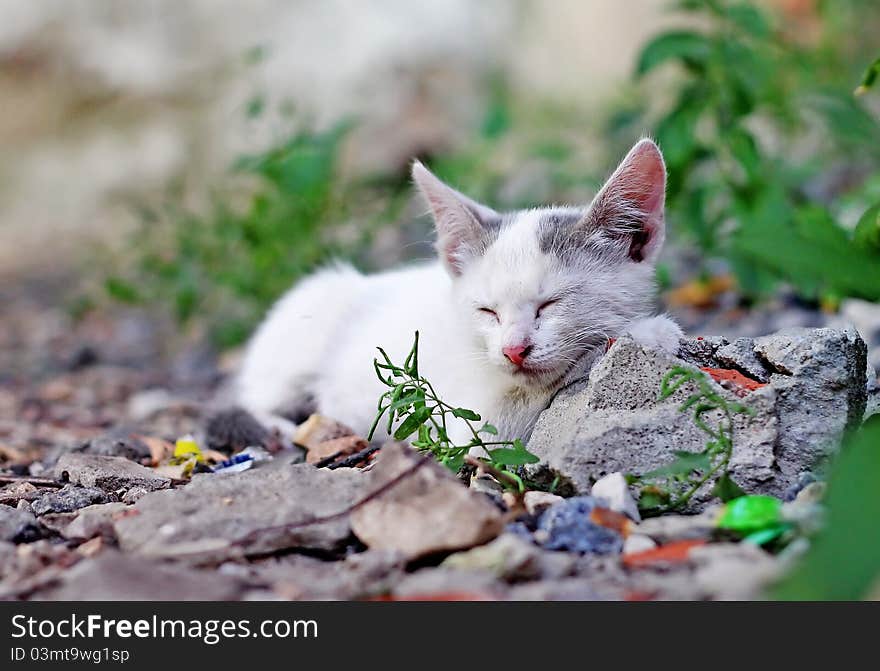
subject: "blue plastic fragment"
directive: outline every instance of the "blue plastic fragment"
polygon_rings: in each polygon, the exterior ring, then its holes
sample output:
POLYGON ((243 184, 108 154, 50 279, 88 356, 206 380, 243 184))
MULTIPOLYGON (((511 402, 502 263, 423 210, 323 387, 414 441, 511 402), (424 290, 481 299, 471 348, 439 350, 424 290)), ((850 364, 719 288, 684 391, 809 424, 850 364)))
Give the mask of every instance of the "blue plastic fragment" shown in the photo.
POLYGON ((252 454, 237 454, 231 458, 222 462, 213 468, 213 472, 217 473, 221 472, 228 473, 240 472, 248 469, 254 465, 255 460, 252 454))

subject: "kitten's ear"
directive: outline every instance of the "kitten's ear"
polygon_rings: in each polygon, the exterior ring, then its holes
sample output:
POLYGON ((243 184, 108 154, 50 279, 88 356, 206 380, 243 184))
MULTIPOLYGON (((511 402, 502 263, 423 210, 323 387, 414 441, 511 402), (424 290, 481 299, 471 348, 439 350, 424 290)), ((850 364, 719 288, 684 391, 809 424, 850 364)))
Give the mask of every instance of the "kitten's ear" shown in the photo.
POLYGON ((630 151, 594 199, 586 216, 585 224, 591 238, 597 237, 604 242, 603 246, 611 246, 634 262, 653 261, 661 249, 665 234, 664 207, 665 202, 666 172, 664 161, 659 148, 652 140, 646 138, 639 141, 630 151))
POLYGON ((438 237, 437 245, 440 256, 449 273, 454 276, 459 276, 469 261, 483 253, 488 245, 491 231, 499 226, 501 218, 497 212, 470 199, 447 185, 434 175, 418 161, 414 161, 412 168, 412 177, 430 207, 433 216, 438 237))

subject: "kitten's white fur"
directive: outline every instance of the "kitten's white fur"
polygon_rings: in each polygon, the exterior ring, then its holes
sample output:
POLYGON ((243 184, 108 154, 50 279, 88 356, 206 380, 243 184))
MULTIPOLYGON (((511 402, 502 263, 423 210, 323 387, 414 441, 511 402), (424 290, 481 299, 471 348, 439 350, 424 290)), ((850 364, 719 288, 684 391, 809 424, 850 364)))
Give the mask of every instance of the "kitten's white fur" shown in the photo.
MULTIPOLYGON (((399 363, 411 347, 414 331, 420 331, 420 369, 446 402, 480 411, 484 419, 498 427, 502 438, 528 438, 538 415, 559 388, 586 374, 604 351, 608 339, 627 332, 644 345, 676 352, 682 332, 668 317, 650 317, 655 261, 664 237, 663 205, 665 171, 658 147, 644 139, 633 148, 588 208, 542 208, 501 215, 446 186, 417 162, 412 175, 432 209, 438 232, 439 262, 366 276, 345 265, 334 266, 306 278, 279 300, 251 340, 235 385, 236 401, 262 421, 289 434, 295 426, 281 415, 306 406, 345 423, 363 435, 374 420, 377 398, 386 389, 376 377, 372 362, 380 345, 399 363), (520 343, 530 344, 525 371, 503 356, 502 347, 520 343)), ((468 434, 460 423, 450 427, 451 438, 465 441, 468 434)))

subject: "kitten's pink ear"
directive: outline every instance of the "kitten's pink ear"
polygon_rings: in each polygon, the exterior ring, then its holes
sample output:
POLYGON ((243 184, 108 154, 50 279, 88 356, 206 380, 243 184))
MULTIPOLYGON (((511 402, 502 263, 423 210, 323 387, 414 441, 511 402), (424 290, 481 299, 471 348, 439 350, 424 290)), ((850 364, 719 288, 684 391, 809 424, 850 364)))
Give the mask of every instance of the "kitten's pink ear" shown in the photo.
POLYGON ((432 212, 438 237, 437 244, 439 255, 451 276, 459 276, 469 261, 483 253, 488 245, 491 233, 499 227, 501 218, 495 211, 472 200, 445 184, 418 161, 414 161, 412 168, 412 177, 426 200, 432 212))
POLYGON ((594 234, 598 233, 613 244, 635 262, 653 261, 661 249, 665 235, 664 206, 665 202, 666 172, 664 161, 659 147, 648 138, 639 141, 630 151, 597 195, 591 205, 586 218, 589 230, 594 234))

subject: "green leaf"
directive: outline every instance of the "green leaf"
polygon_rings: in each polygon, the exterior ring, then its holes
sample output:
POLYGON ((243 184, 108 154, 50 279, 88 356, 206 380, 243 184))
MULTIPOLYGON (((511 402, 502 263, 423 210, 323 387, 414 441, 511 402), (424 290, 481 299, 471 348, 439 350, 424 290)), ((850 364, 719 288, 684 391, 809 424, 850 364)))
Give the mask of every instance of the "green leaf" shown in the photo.
POLYGON ((519 466, 527 464, 537 463, 539 459, 537 456, 529 452, 524 447, 500 448, 487 450, 492 460, 493 464, 504 466, 519 466))
POLYGON ((403 421, 393 434, 396 440, 405 440, 419 428, 431 415, 431 409, 424 407, 416 410, 403 421))
POLYGON ((704 65, 711 54, 711 41, 704 35, 691 31, 672 31, 661 34, 644 47, 639 57, 636 70, 637 76, 642 76, 668 60, 677 59, 688 65, 694 66, 704 65))
POLYGON ((114 277, 110 277, 105 280, 104 286, 107 293, 113 298, 121 302, 130 304, 139 302, 141 298, 137 288, 132 284, 120 278, 114 277))
POLYGON ((486 422, 478 431, 478 433, 484 433, 497 436, 498 432, 497 428, 493 425, 486 422))
POLYGON ((461 469, 464 464, 465 454, 458 454, 457 455, 445 458, 441 460, 441 463, 452 471, 452 472, 457 473, 461 469))
POLYGON ((732 500, 745 495, 745 493, 734 480, 730 477, 729 473, 725 472, 716 481, 711 492, 712 495, 717 497, 725 503, 732 500))
POLYGON ((854 231, 854 243, 859 247, 864 250, 872 252, 880 252, 880 202, 866 211, 860 219, 854 231))
POLYGON ((855 92, 857 96, 865 93, 874 86, 880 77, 880 58, 878 58, 866 70, 859 86, 855 92))
POLYGON ((475 412, 471 410, 463 408, 454 408, 451 412, 455 417, 472 421, 481 421, 481 416, 475 412))

